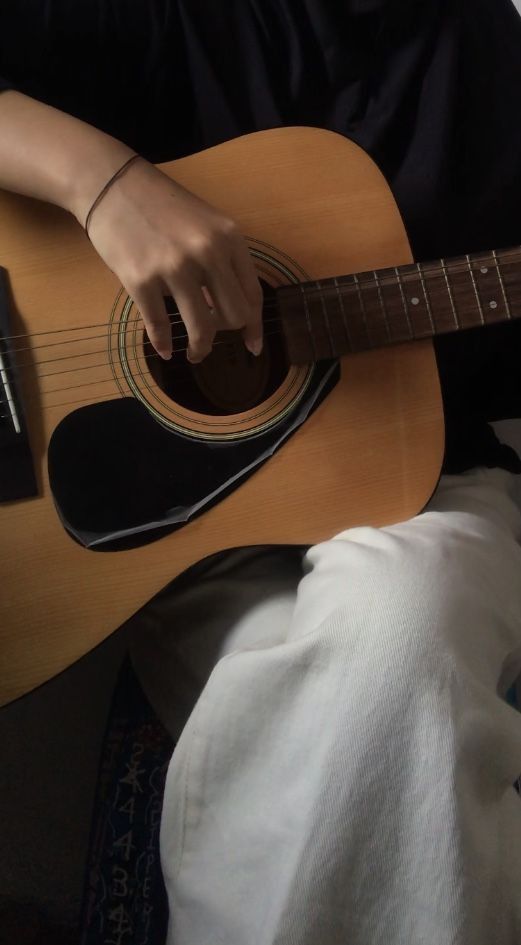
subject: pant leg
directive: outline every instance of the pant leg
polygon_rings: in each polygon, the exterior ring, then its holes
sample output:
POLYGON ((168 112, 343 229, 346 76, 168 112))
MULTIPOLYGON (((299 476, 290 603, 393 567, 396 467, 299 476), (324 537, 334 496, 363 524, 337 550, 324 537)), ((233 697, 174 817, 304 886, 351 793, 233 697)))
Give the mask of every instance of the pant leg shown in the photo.
POLYGON ((355 528, 309 550, 295 605, 268 642, 260 640, 232 651, 217 662, 175 749, 167 780, 161 831, 162 859, 171 912, 169 943, 245 945, 367 945, 371 943, 510 943, 521 941, 519 894, 521 886, 521 807, 511 785, 521 769, 521 717, 500 698, 521 667, 520 511, 507 492, 512 476, 499 470, 484 470, 445 479, 428 511, 409 522, 383 529, 355 528))
POLYGON ((302 577, 302 561, 305 548, 289 547, 258 547, 234 550, 214 555, 191 568, 171 583, 131 620, 131 654, 135 670, 151 704, 174 740, 178 740, 199 696, 218 661, 228 654, 242 649, 254 647, 268 648, 284 641, 295 604, 298 585, 302 577))

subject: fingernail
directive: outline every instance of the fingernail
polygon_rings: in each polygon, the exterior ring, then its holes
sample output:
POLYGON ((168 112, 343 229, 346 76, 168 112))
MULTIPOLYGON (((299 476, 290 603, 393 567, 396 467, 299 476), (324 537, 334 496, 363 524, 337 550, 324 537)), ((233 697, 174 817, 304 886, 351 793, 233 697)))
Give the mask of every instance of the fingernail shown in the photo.
POLYGON ((171 360, 172 356, 172 352, 163 351, 159 351, 158 353, 163 360, 171 360))
POLYGON ((246 343, 246 346, 251 353, 255 356, 259 356, 262 350, 263 346, 263 342, 262 338, 246 343))

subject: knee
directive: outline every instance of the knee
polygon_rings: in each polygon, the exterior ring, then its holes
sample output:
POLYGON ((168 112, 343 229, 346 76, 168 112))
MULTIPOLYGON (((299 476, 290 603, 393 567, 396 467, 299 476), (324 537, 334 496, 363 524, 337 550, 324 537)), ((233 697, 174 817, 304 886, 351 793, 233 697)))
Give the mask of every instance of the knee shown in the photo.
POLYGON ((346 540, 341 538, 325 544, 330 546, 322 557, 316 559, 317 577, 322 585, 322 595, 329 596, 329 621, 335 628, 336 645, 352 654, 354 646, 359 655, 363 653, 376 674, 382 672, 388 676, 410 680, 411 676, 436 675, 451 649, 458 644, 460 622, 472 607, 472 601, 465 599, 461 576, 461 562, 456 561, 456 550, 448 536, 438 536, 438 541, 429 541, 424 537, 368 528, 351 529, 346 540))

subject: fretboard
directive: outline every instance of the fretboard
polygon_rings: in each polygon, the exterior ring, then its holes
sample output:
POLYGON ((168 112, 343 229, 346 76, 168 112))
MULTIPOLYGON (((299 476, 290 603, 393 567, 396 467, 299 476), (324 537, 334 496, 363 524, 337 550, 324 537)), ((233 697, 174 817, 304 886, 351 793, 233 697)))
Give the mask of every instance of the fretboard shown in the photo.
POLYGON ((494 251, 361 273, 280 287, 275 293, 291 364, 306 363, 385 346, 488 325, 521 317, 521 246, 506 250, 494 251))

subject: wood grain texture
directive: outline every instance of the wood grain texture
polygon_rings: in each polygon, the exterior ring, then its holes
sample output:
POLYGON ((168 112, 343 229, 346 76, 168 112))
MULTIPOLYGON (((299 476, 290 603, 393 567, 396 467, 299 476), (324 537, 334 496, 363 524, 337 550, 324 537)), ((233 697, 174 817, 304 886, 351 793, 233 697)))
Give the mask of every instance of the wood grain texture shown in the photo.
MULTIPOLYGON (((182 570, 203 557, 223 548, 266 543, 315 543, 353 524, 381 525, 409 517, 422 508, 436 487, 443 454, 443 422, 439 385, 431 343, 423 342, 343 358, 341 382, 295 436, 239 489, 187 527, 151 545, 131 551, 100 554, 82 549, 69 538, 58 521, 48 485, 44 452, 53 428, 75 405, 51 407, 57 398, 42 392, 30 363, 43 358, 36 337, 22 379, 30 434, 42 491, 39 498, 0 506, 0 704, 4 704, 48 679, 98 644, 182 570)), ((280 129, 247 136, 162 167, 175 179, 236 218, 244 235, 268 243, 291 255, 312 278, 409 263, 412 257, 398 211, 381 173, 360 149, 340 136, 316 129, 280 129)), ((0 196, 0 263, 8 270, 16 315, 15 332, 31 332, 106 322, 119 289, 118 282, 99 259, 79 226, 65 212, 4 192, 0 196)), ((85 389, 92 402, 116 394, 116 385, 104 382, 85 389)), ((85 365, 95 364, 91 341, 85 347, 85 365)), ((94 383, 100 368, 91 367, 84 371, 94 383)))

